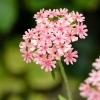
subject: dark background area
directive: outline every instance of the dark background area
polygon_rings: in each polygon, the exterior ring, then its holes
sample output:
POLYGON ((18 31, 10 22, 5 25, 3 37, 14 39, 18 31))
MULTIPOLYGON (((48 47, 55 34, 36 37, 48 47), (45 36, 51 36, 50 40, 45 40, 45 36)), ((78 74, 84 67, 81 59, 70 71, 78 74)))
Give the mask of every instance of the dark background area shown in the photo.
POLYGON ((21 54, 19 50, 19 44, 21 40, 22 42, 22 36, 26 30, 36 26, 36 22, 35 24, 35 19, 33 19, 33 15, 41 9, 43 8, 47 9, 51 9, 68 8, 69 12, 73 10, 75 11, 79 11, 81 13, 85 16, 85 22, 83 22, 87 25, 88 31, 88 37, 85 38, 87 39, 78 39, 80 40, 75 42, 74 41, 73 46, 78 52, 79 58, 78 56, 77 62, 72 65, 66 66, 65 62, 63 64, 69 79, 73 95, 74 100, 86 100, 79 96, 79 91, 78 89, 81 82, 83 82, 86 77, 88 77, 88 73, 91 71, 92 65, 91 67, 92 62, 94 62, 96 58, 98 58, 100 54, 100 0, 0 0, 0 100, 58 100, 57 95, 61 94, 66 97, 66 91, 65 93, 64 85, 60 72, 58 72, 56 81, 52 79, 51 73, 47 73, 40 69, 40 66, 39 66, 34 63, 26 64, 21 56, 21 54))

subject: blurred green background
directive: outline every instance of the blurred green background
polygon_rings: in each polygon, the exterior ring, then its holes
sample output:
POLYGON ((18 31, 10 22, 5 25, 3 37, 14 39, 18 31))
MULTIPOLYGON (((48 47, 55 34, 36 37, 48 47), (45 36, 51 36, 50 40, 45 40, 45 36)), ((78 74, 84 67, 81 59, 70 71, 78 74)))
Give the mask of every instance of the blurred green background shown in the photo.
POLYGON ((0 100, 58 100, 57 94, 61 94, 66 97, 66 93, 65 88, 60 72, 58 72, 56 77, 56 81, 52 79, 51 73, 47 73, 40 69, 40 66, 39 66, 34 63, 26 64, 23 60, 19 51, 19 44, 21 40, 22 42, 22 36, 26 30, 30 28, 35 27, 36 23, 35 24, 35 19, 33 19, 33 15, 38 11, 43 8, 47 9, 64 8, 68 8, 70 12, 71 11, 73 10, 78 12, 83 13, 86 18, 85 23, 87 26, 89 31, 88 32, 88 38, 87 36, 85 40, 80 40, 74 43, 73 42, 73 46, 78 52, 79 58, 78 58, 76 63, 73 65, 66 66, 65 62, 63 64, 70 83, 73 96, 74 100, 86 100, 79 96, 79 92, 78 88, 80 83, 87 77, 92 67, 91 65, 93 61, 94 62, 95 58, 99 57, 100 53, 100 4, 100 0, 0 0, 0 100))

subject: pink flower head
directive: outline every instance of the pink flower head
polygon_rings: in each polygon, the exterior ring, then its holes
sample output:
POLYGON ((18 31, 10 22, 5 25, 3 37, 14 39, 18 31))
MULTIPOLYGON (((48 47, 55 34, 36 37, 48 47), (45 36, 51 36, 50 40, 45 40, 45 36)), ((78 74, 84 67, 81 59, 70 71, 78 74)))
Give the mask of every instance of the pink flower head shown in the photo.
POLYGON ((96 62, 95 62, 92 64, 94 68, 95 67, 95 69, 92 69, 91 73, 89 73, 89 77, 85 80, 85 83, 80 83, 85 85, 80 85, 79 89, 81 91, 80 94, 83 97, 87 98, 87 100, 100 100, 100 69, 98 68, 98 64, 100 64, 98 63, 99 59, 96 59, 96 62), (84 89, 84 86, 87 86, 88 85, 89 88, 88 89, 89 90, 88 93, 86 92, 86 90, 84 89), (85 94, 87 94, 86 96, 85 94), (96 70, 95 69, 96 69, 96 70))
POLYGON ((87 35, 86 31, 87 33, 86 25, 83 25, 84 19, 83 15, 76 12, 76 13, 72 11, 73 12, 68 12, 68 9, 64 8, 65 9, 60 8, 59 10, 57 9, 52 9, 54 10, 48 9, 50 10, 41 9, 39 13, 38 11, 34 16, 36 23, 36 27, 31 29, 27 29, 29 30, 24 32, 26 33, 23 36, 23 42, 20 43, 20 52, 22 52, 22 55, 24 59, 27 63, 33 61, 40 65, 43 70, 45 68, 45 72, 52 71, 52 68, 56 68, 56 60, 60 60, 63 55, 64 57, 64 62, 66 62, 67 66, 70 62, 72 64, 77 61, 76 60, 77 56, 78 58, 77 51, 72 51, 73 49, 71 43, 78 40, 78 37, 84 39, 87 35))

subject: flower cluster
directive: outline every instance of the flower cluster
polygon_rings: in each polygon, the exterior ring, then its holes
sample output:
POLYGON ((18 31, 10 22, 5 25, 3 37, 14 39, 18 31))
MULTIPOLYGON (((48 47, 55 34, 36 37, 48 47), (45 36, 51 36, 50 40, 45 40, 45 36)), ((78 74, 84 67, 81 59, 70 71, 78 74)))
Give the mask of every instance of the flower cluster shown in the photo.
POLYGON ((92 70, 90 74, 89 72, 89 76, 84 82, 83 84, 82 82, 79 88, 80 92, 81 90, 80 94, 81 96, 87 98, 87 100, 100 100, 100 56, 97 60, 96 58, 96 62, 95 62, 91 65, 95 68, 93 69, 92 70))
POLYGON ((41 12, 36 12, 38 13, 34 15, 34 17, 36 20, 36 24, 37 24, 35 28, 30 29, 29 28, 27 32, 26 30, 24 36, 23 34, 23 39, 24 41, 20 43, 20 52, 22 52, 22 56, 26 62, 27 63, 33 61, 37 63, 35 64, 40 64, 42 69, 46 68, 45 69, 46 72, 51 71, 52 71, 52 68, 56 68, 56 60, 60 60, 61 57, 64 56, 64 62, 67 64, 71 63, 72 65, 74 61, 75 63, 76 61, 77 56, 78 58, 77 51, 73 51, 73 49, 71 43, 72 42, 77 41, 79 35, 79 38, 84 39, 87 35, 86 31, 87 32, 88 30, 86 29, 86 25, 83 24, 85 17, 77 12, 76 13, 73 11, 69 13, 68 11, 69 10, 65 8, 63 9, 59 9, 50 10, 52 9, 46 10, 43 9, 39 11, 41 12))

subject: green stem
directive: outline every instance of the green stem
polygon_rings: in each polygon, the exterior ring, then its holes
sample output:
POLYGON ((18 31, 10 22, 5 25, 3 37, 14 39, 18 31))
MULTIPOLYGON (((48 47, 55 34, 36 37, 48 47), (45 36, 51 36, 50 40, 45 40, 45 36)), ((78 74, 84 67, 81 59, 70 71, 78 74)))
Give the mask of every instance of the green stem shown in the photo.
POLYGON ((57 62, 59 66, 64 80, 66 87, 68 98, 68 100, 72 100, 72 97, 70 88, 68 80, 63 66, 61 62, 62 61, 57 61, 57 62))

